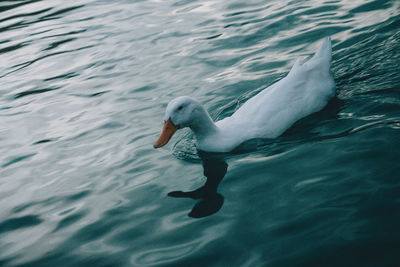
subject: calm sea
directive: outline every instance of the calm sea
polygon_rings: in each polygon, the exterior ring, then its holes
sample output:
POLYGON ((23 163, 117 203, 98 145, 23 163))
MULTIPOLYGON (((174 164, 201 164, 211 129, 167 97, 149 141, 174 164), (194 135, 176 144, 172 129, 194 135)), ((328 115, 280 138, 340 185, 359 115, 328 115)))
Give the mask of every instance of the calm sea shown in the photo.
POLYGON ((382 0, 204 1, 185 0, 179 1, 82 0, 70 1, 10 0, 0 2, 0 266, 346 266, 400 266, 400 0, 382 0), (249 98, 286 75, 297 58, 308 59, 326 36, 331 36, 333 43, 332 71, 337 85, 337 95, 325 109, 298 122, 281 137, 270 140, 255 140, 228 154, 197 154, 191 132, 184 130, 179 132, 166 147, 156 150, 151 146, 162 129, 165 106, 176 96, 189 95, 201 101, 216 121, 230 115, 249 98), (169 192, 194 190, 204 184, 206 175, 212 185, 207 197, 198 199, 170 197, 169 192))

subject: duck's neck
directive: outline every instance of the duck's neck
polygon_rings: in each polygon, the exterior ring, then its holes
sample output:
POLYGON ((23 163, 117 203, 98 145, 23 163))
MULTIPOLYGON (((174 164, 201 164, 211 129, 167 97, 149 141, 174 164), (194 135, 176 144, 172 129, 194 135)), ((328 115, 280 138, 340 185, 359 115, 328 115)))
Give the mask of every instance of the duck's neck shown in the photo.
POLYGON ((200 141, 214 134, 218 131, 218 129, 214 122, 208 113, 204 108, 204 107, 201 106, 196 109, 195 115, 190 126, 189 126, 196 136, 196 140, 200 141))

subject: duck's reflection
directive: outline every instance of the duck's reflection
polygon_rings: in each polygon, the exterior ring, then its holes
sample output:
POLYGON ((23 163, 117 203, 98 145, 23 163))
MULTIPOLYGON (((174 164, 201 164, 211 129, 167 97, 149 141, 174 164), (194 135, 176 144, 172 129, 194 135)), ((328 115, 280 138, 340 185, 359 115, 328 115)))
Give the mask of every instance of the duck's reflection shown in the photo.
POLYGON ((202 161, 204 171, 204 175, 207 179, 204 185, 197 189, 192 191, 182 192, 184 191, 175 191, 168 193, 168 196, 179 198, 184 198, 201 199, 195 205, 189 214, 190 217, 197 218, 208 216, 215 213, 220 210, 222 206, 224 201, 224 197, 217 192, 218 186, 227 172, 228 165, 225 160, 223 155, 217 154, 212 154, 204 152, 199 151, 198 153, 202 161))

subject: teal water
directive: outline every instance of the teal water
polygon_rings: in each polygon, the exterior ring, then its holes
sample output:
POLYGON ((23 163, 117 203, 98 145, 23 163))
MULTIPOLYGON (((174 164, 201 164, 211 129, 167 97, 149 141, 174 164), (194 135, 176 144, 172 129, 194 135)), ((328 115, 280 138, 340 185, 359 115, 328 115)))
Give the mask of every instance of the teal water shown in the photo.
POLYGON ((400 75, 400 2, 395 0, 311 1, 115 1, 9 0, 0 3, 0 266, 400 266, 400 229, 400 75), (180 131, 165 148, 154 150, 152 145, 162 128, 165 107, 171 98, 189 94, 204 103, 214 119, 224 118, 253 95, 286 75, 298 57, 306 58, 313 54, 323 37, 330 35, 333 41, 332 71, 337 85, 337 95, 325 109, 298 122, 281 137, 271 140, 255 140, 228 154, 198 154, 189 131, 180 131), (205 181, 205 174, 209 179, 207 198, 193 199, 173 191, 188 191, 201 187, 205 181))

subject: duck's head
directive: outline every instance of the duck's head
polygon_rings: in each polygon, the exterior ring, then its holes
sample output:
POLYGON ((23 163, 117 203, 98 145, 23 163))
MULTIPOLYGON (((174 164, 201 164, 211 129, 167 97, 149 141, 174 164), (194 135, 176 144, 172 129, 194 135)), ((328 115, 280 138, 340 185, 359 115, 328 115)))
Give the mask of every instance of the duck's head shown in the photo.
POLYGON ((164 121, 164 125, 161 133, 159 137, 154 144, 154 148, 158 148, 163 146, 168 143, 173 134, 180 128, 190 127, 198 116, 199 116, 199 112, 202 108, 201 104, 196 100, 190 97, 186 96, 181 96, 170 101, 166 109, 164 121))

